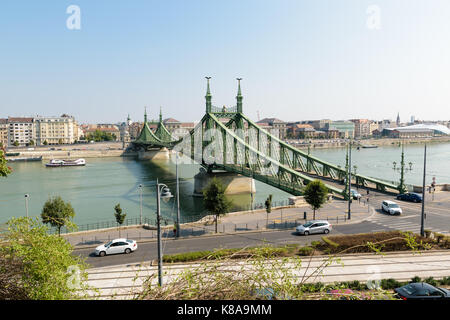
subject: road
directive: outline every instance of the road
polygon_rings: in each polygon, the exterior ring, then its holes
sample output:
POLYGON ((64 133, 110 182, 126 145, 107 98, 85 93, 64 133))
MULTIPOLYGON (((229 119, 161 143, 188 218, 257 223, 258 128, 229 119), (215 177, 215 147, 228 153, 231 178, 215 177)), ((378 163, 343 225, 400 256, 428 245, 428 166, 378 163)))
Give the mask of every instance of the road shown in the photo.
MULTIPOLYGON (((186 252, 209 250, 217 248, 241 248, 247 246, 259 246, 264 244, 279 245, 294 243, 301 245, 307 245, 316 240, 320 240, 323 235, 298 236, 294 233, 294 229, 290 230, 242 233, 214 236, 173 239, 167 239, 163 241, 163 254, 170 254, 186 252)), ((369 203, 375 207, 375 213, 369 218, 361 223, 333 225, 332 235, 376 232, 397 230, 419 232, 420 228, 421 204, 398 201, 404 212, 401 216, 391 216, 381 212, 381 202, 386 199, 395 200, 394 196, 388 196, 371 191, 369 203)), ((123 264, 136 264, 157 259, 157 248, 156 241, 139 243, 138 251, 128 255, 113 255, 100 258, 93 255, 93 248, 75 250, 74 253, 84 258, 91 267, 102 267, 123 264)), ((427 216, 425 229, 429 229, 435 232, 450 233, 450 193, 443 192, 435 195, 435 199, 431 202, 431 196, 427 194, 426 210, 427 216)))

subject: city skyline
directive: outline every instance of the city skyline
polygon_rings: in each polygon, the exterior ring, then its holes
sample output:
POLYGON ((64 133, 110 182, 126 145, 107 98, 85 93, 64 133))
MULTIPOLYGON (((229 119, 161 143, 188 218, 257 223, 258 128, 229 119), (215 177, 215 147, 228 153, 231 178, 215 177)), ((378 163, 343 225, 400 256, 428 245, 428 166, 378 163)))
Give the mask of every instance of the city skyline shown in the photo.
POLYGON ((198 121, 204 112, 205 76, 211 76, 212 101, 215 106, 234 106, 237 89, 236 77, 242 77, 242 92, 244 99, 244 112, 254 119, 275 117, 285 121, 319 119, 341 120, 362 118, 374 120, 395 119, 398 112, 405 123, 413 116, 417 119, 431 121, 450 119, 450 109, 445 105, 449 97, 447 75, 450 71, 450 65, 445 58, 450 52, 450 48, 445 42, 450 30, 446 15, 450 6, 446 1, 436 1, 431 4, 415 1, 378 1, 342 2, 256 1, 217 3, 198 1, 188 4, 178 1, 168 3, 136 1, 133 6, 105 1, 90 2, 81 0, 76 3, 80 10, 80 29, 71 30, 66 26, 71 14, 66 12, 72 1, 29 3, 22 1, 4 4, 0 17, 0 34, 7 44, 0 54, 2 71, 0 78, 0 117, 71 114, 82 123, 113 123, 125 121, 127 114, 135 121, 142 121, 145 105, 150 118, 156 118, 162 105, 164 118, 174 118, 181 121, 198 121), (379 8, 379 27, 370 28, 369 23, 374 14, 370 7, 379 8))

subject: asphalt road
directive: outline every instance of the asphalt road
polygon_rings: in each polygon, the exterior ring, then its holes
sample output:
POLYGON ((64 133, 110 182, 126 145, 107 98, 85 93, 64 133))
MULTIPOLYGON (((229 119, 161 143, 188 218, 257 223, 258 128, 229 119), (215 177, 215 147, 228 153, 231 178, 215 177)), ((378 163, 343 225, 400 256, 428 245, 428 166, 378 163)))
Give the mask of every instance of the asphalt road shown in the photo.
MULTIPOLYGON (((421 204, 395 200, 395 196, 388 196, 371 191, 369 203, 375 208, 375 213, 368 221, 352 224, 333 225, 332 235, 364 233, 381 231, 398 230, 419 232, 420 228, 421 204), (382 200, 394 200, 402 207, 404 213, 400 216, 391 216, 380 211, 382 200)), ((293 230, 245 233, 193 238, 169 239, 163 241, 163 254, 170 254, 195 251, 210 250, 217 248, 241 248, 247 246, 259 246, 264 244, 281 245, 291 243, 302 245, 307 245, 316 240, 320 240, 323 235, 300 236, 295 234, 293 230)), ((123 264, 134 264, 157 259, 157 245, 155 240, 154 242, 138 243, 138 250, 128 255, 123 254, 101 257, 97 257, 93 254, 94 248, 78 249, 73 252, 86 259, 87 263, 93 267, 99 267, 123 264)), ((427 195, 425 229, 430 229, 437 232, 450 232, 450 193, 443 192, 435 195, 435 199, 431 202, 431 195, 427 195)), ((365 192, 361 192, 365 198, 365 192)))

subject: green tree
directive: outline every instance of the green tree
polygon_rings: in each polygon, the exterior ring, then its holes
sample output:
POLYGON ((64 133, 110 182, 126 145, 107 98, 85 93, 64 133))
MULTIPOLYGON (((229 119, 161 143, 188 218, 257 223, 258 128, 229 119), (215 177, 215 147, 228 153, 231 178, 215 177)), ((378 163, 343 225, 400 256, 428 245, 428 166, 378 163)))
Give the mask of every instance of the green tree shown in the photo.
POLYGON ((0 262, 0 271, 4 276, 4 272, 8 272, 12 280, 16 280, 13 288, 2 287, 0 299, 4 298, 9 299, 13 298, 43 300, 61 300, 86 298, 87 281, 86 265, 82 259, 73 253, 73 248, 64 238, 49 234, 48 227, 44 225, 36 218, 21 217, 8 220, 7 229, 2 235, 5 241, 0 247, 0 261, 15 263, 15 268, 5 268, 0 262))
POLYGON ((125 219, 126 215, 125 213, 122 213, 122 208, 120 207, 120 203, 114 207, 115 211, 114 216, 115 214, 116 221, 118 225, 119 235, 119 239, 120 237, 120 227, 123 223, 125 219))
POLYGON ((215 215, 215 231, 217 234, 217 229, 218 217, 227 213, 231 209, 232 205, 232 201, 228 199, 225 195, 225 187, 215 176, 209 184, 203 191, 204 199, 203 198, 205 209, 211 213, 215 215))
POLYGON ((76 225, 71 221, 75 215, 74 210, 70 202, 64 202, 60 196, 56 196, 47 200, 44 205, 41 214, 42 222, 45 224, 49 224, 54 227, 58 228, 58 233, 60 236, 61 227, 65 226, 69 229, 76 229, 76 225))
POLYGON ((6 160, 4 155, 4 151, 0 149, 0 177, 5 177, 9 174, 11 173, 11 168, 7 166, 7 160, 6 160))
POLYGON ((34 146, 35 144, 34 140, 30 140, 28 144, 30 146, 34 146))
POLYGON ((17 147, 18 145, 19 147, 19 143, 16 139, 16 141, 14 141, 13 145, 17 147))
POLYGON ((271 214, 272 202, 272 194, 270 194, 266 200, 265 202, 266 212, 267 213, 266 220, 266 225, 268 225, 268 217, 270 212, 271 214))
POLYGON ((43 143, 43 145, 48 145, 48 143, 46 139, 43 143))
POLYGON ((326 201, 327 200, 328 190, 324 183, 319 180, 315 180, 309 183, 308 183, 303 192, 305 201, 311 206, 313 210, 314 218, 315 220, 315 211, 321 208, 326 201))

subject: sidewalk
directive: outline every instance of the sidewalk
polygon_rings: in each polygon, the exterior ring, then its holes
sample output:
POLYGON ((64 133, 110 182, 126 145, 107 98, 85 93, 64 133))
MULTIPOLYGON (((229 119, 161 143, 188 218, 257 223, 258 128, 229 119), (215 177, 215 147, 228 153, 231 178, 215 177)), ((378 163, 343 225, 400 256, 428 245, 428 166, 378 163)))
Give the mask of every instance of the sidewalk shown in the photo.
MULTIPOLYGON (((294 229, 297 225, 305 223, 304 212, 306 212, 307 220, 313 220, 313 213, 311 208, 306 204, 303 206, 295 207, 273 208, 271 213, 268 215, 264 209, 243 212, 231 213, 219 218, 217 229, 218 234, 230 234, 239 232, 270 231, 285 229, 294 229)), ((113 228, 74 233, 62 235, 74 246, 78 248, 83 247, 94 247, 119 237, 128 238, 141 242, 156 241, 157 233, 155 228, 150 229, 142 226, 130 226, 125 228, 121 227, 120 236, 117 228, 113 228)), ((368 208, 363 202, 359 203, 354 200, 352 207, 351 220, 347 220, 348 202, 334 199, 331 203, 327 203, 324 207, 316 212, 315 220, 328 220, 332 225, 339 224, 351 224, 360 222, 370 217, 374 212, 372 207, 368 208)), ((208 216, 198 222, 192 223, 182 224, 180 230, 180 237, 192 237, 205 236, 215 234, 215 224, 212 216, 208 216)), ((173 226, 162 226, 162 238, 174 238, 173 226)))

